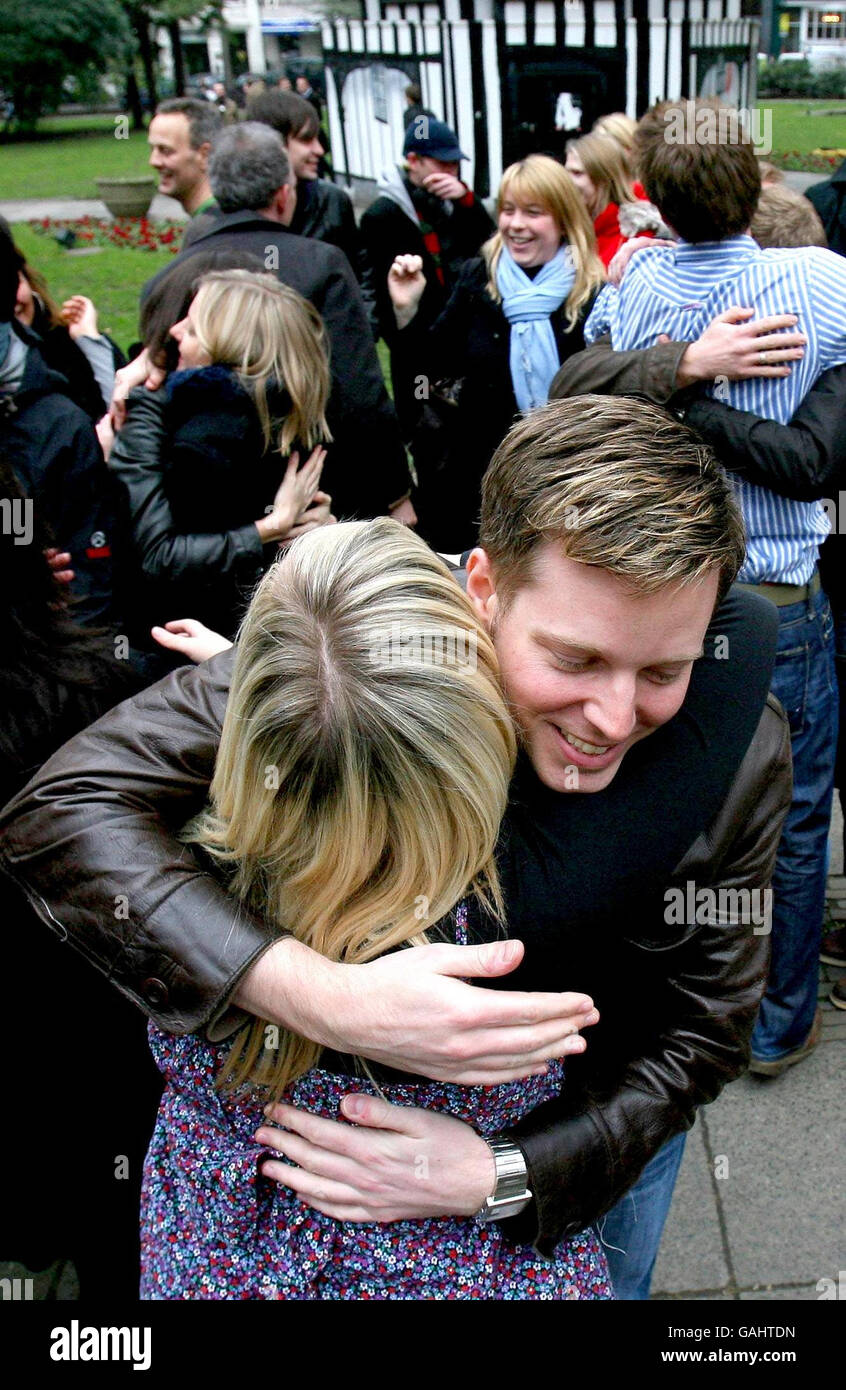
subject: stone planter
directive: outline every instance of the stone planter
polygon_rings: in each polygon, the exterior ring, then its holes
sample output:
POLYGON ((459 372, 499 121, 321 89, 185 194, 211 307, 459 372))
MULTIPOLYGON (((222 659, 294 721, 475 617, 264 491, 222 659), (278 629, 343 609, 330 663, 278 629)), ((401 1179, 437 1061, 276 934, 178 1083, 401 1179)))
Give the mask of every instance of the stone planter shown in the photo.
POLYGON ((97 178, 95 182, 100 197, 113 217, 135 217, 140 218, 146 216, 156 191, 156 181, 150 177, 137 178, 97 178))

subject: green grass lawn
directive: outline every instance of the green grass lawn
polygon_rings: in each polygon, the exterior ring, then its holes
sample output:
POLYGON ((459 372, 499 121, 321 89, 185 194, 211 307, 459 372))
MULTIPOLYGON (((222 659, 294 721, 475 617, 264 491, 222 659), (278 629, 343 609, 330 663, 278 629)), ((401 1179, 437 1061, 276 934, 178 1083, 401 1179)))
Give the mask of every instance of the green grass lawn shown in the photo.
POLYGON ((780 101, 762 98, 758 105, 762 111, 772 110, 772 140, 774 152, 807 154, 818 148, 846 148, 846 101, 780 101), (824 115, 819 112, 835 112, 838 114, 824 115))
POLYGON ((63 117, 61 122, 42 122, 49 138, 0 145, 0 201, 33 198, 94 198, 98 197, 94 179, 99 176, 136 177, 153 174, 148 164, 148 150, 146 132, 130 133, 127 139, 116 138, 114 122, 109 118, 106 130, 68 134, 63 117), (50 131, 50 125, 61 128, 50 131))
POLYGON ((13 229, 16 243, 31 264, 44 275, 53 298, 60 303, 74 293, 83 293, 93 301, 98 311, 100 328, 111 335, 124 350, 138 337, 138 302, 141 287, 158 269, 172 260, 170 252, 154 252, 108 247, 81 255, 66 251, 49 236, 40 235, 24 224, 16 224, 13 229))

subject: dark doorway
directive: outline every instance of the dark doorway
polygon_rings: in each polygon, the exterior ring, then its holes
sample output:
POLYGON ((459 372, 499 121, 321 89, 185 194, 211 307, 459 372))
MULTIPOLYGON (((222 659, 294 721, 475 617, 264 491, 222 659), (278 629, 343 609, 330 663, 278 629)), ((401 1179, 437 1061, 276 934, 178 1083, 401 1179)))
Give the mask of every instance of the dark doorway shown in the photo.
POLYGON ((509 60, 507 75, 507 102, 504 114, 503 140, 506 165, 534 151, 563 157, 566 140, 590 129, 597 116, 625 106, 625 56, 603 54, 595 62, 593 52, 582 51, 570 58, 553 61, 526 62, 523 58, 509 60))

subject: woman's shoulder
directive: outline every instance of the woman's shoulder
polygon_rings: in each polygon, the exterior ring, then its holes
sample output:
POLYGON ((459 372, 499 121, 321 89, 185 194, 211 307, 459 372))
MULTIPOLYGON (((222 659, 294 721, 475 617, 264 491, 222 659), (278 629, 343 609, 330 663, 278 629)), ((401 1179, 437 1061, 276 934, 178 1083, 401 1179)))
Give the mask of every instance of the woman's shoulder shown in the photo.
POLYGON ((169 376, 166 385, 167 399, 170 403, 185 400, 195 401, 206 398, 213 403, 247 399, 247 394, 236 373, 232 367, 219 364, 178 370, 169 376))
POLYGON ((255 407, 251 397, 232 368, 220 364, 174 372, 168 379, 166 386, 165 406, 167 427, 172 431, 190 430, 191 434, 207 430, 210 420, 221 422, 230 417, 240 421, 250 421, 255 414, 255 407))

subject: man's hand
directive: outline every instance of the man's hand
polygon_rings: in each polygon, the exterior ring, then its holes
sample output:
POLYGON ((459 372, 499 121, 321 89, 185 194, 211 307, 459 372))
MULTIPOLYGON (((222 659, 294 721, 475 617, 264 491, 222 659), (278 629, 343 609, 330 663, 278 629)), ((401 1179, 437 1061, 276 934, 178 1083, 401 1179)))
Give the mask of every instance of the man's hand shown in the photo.
POLYGON ((441 199, 460 200, 464 198, 468 192, 467 186, 455 176, 445 172, 433 172, 423 179, 422 186, 428 192, 441 199))
POLYGON ((273 1124, 260 1128, 255 1139, 291 1159, 297 1168, 270 1158, 262 1164, 261 1173, 296 1192, 307 1205, 338 1220, 357 1222, 388 1222, 453 1215, 471 1217, 495 1189, 496 1173, 492 1151, 470 1126, 454 1117, 427 1110, 391 1105, 376 1097, 360 1094, 343 1097, 342 1114, 361 1128, 319 1117, 286 1105, 276 1105, 266 1111, 273 1124))
POLYGON ((488 1086, 544 1072, 547 1060, 585 1051, 585 1043, 577 1032, 599 1020, 589 996, 573 993, 536 993, 483 990, 466 983, 468 977, 490 978, 509 974, 523 958, 523 943, 511 939, 473 947, 436 944, 397 951, 366 964, 348 965, 331 962, 289 936, 274 944, 246 972, 232 1000, 237 1006, 332 1049, 433 1079, 488 1086))
POLYGON ((115 434, 111 414, 107 413, 96 424, 95 429, 105 460, 108 461, 114 444, 115 434))
POLYGON ((757 377, 784 377, 790 374, 789 362, 802 359, 807 339, 802 332, 791 331, 798 321, 796 315, 786 314, 754 319, 755 309, 733 306, 716 317, 696 341, 690 344, 680 362, 676 380, 679 390, 700 381, 709 382, 720 376, 733 380, 757 377))
POLYGON ((109 412, 114 430, 119 431, 125 421, 126 413, 126 400, 130 391, 137 386, 144 385, 150 390, 157 390, 165 380, 167 373, 163 367, 153 362, 147 350, 146 348, 126 366, 115 372, 115 381, 109 412))
POLYGON ((61 551, 51 546, 44 551, 50 568, 57 582, 66 585, 72 584, 76 573, 70 568, 72 557, 70 552, 61 551))

